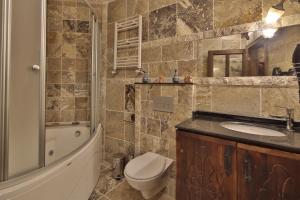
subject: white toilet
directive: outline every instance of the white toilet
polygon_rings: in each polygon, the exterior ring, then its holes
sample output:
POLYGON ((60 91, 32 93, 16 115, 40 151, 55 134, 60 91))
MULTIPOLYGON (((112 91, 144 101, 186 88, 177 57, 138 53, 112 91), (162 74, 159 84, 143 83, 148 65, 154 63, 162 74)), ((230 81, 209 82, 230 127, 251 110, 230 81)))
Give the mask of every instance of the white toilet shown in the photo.
POLYGON ((149 152, 135 158, 128 163, 125 168, 124 174, 127 181, 131 186, 142 193, 142 195, 145 199, 149 199, 153 197, 165 188, 167 184, 168 178, 168 173, 171 167, 173 160, 155 153, 149 152))

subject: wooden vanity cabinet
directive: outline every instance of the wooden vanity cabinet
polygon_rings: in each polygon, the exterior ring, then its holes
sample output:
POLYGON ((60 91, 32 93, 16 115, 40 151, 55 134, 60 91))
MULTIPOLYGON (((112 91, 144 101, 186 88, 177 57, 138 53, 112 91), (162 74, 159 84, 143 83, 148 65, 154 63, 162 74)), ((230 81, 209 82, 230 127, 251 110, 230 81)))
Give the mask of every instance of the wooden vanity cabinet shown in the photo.
POLYGON ((236 161, 236 143, 230 141, 224 140, 178 131, 176 139, 177 141, 177 166, 176 199, 181 200, 236 200, 237 185, 236 182, 237 178, 236 161))
POLYGON ((176 200, 271 200, 300 200, 300 154, 292 153, 233 142, 212 137, 204 136, 182 131, 177 131, 177 169, 176 200))
POLYGON ((237 163, 238 174, 237 178, 238 188, 238 199, 245 200, 300 200, 300 155, 292 153, 249 145, 242 144, 238 144, 237 163))

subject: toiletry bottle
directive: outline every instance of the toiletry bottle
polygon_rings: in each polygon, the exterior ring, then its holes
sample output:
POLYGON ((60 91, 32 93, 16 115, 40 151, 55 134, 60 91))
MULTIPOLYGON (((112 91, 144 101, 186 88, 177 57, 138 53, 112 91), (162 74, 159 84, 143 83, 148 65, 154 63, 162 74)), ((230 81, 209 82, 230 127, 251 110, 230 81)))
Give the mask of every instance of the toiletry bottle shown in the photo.
POLYGON ((178 72, 176 69, 173 77, 173 83, 179 83, 179 79, 178 72))

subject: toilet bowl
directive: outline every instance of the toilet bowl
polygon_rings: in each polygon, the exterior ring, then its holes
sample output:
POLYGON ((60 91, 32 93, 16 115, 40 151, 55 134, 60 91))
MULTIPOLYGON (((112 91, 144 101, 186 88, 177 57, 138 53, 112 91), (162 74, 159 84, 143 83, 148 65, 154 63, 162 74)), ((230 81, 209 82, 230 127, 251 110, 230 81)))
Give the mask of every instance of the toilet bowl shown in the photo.
POLYGON ((167 184, 168 178, 168 174, 170 170, 173 160, 155 153, 148 152, 131 160, 126 166, 124 172, 125 177, 128 183, 135 189, 141 192, 142 196, 146 199, 149 199, 153 197, 165 188, 167 184))

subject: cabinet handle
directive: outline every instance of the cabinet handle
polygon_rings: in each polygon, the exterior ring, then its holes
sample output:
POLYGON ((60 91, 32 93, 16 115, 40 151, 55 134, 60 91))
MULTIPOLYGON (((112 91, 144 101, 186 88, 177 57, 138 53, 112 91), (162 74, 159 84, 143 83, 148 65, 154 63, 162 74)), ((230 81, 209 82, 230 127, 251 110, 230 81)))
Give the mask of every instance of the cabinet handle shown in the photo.
POLYGON ((244 179, 247 181, 245 182, 250 182, 252 179, 252 157, 248 154, 246 154, 244 158, 244 179))
POLYGON ((226 175, 229 176, 232 174, 232 156, 234 149, 232 146, 227 146, 225 147, 224 156, 224 166, 226 175))

